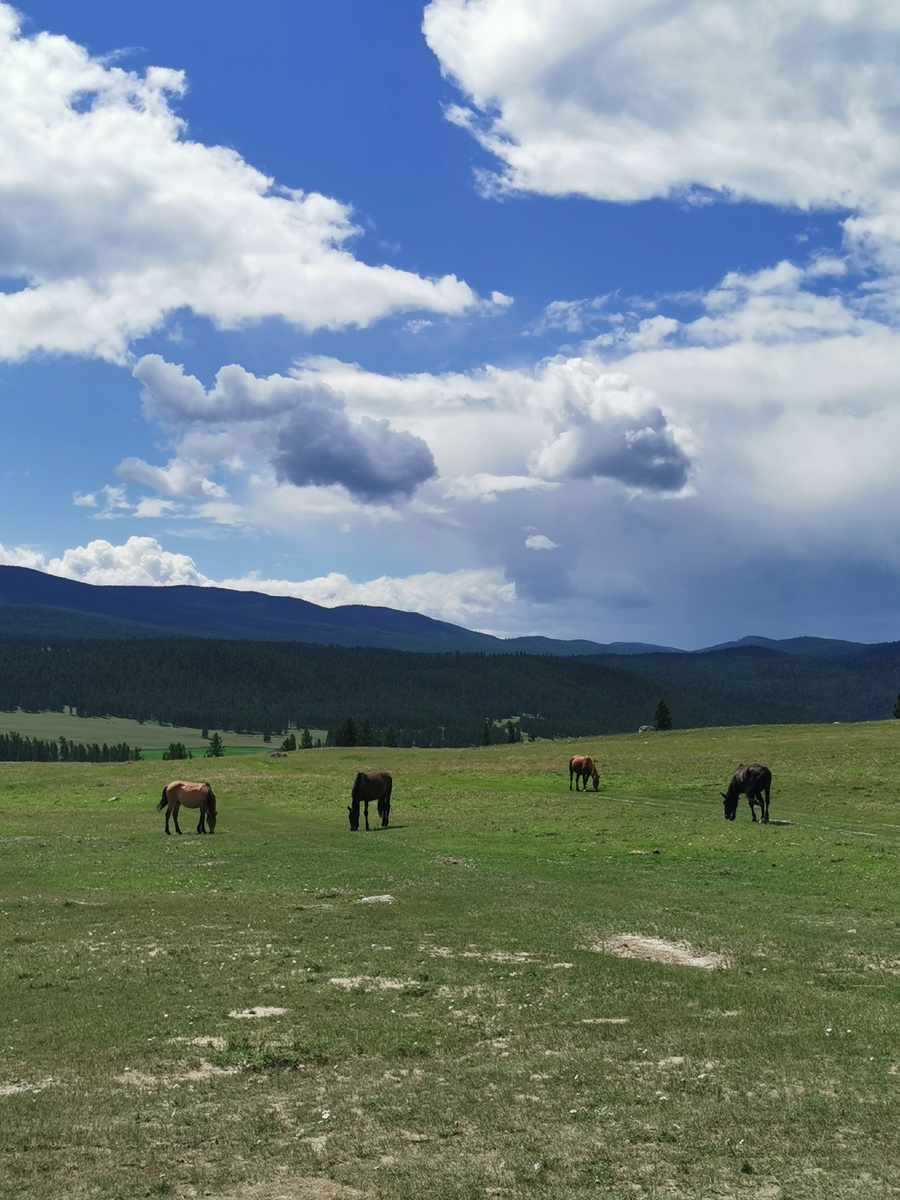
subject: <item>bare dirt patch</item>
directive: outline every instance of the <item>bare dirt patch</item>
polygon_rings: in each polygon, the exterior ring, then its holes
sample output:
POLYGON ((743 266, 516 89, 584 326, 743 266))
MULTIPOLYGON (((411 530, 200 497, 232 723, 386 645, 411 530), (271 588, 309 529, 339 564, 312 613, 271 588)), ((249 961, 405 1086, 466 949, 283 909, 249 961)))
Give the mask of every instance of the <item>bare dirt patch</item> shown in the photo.
POLYGON ((258 1006, 244 1010, 233 1010, 228 1013, 229 1017, 236 1019, 248 1019, 272 1017, 284 1015, 287 1011, 285 1008, 273 1006, 258 1006))
POLYGON ((380 895, 377 895, 361 897, 357 903, 365 903, 369 904, 374 903, 394 903, 394 896, 387 894, 380 895))
POLYGON ((350 989, 362 987, 366 990, 401 990, 408 987, 415 987, 419 986, 416 980, 399 980, 380 977, 362 976, 353 977, 331 977, 328 982, 335 986, 350 989))
POLYGON ((0 1084, 0 1097, 9 1096, 26 1093, 38 1093, 54 1085, 56 1081, 50 1077, 33 1083, 31 1082, 22 1081, 0 1084))
POLYGON ((600 940, 589 948, 595 952, 611 954, 617 957, 711 970, 731 967, 732 961, 728 956, 716 953, 698 954, 689 944, 668 942, 660 939, 633 933, 624 933, 600 940))

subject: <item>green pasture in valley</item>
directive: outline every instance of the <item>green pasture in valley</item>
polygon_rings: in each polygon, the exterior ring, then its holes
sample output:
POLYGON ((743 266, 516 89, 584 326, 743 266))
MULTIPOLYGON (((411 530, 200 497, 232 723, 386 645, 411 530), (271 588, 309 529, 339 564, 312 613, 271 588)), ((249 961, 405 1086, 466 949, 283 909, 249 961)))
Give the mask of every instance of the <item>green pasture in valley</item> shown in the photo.
MULTIPOLYGON (((144 758, 157 760, 172 742, 180 742, 192 751, 194 757, 202 757, 208 745, 198 729, 111 717, 79 717, 67 710, 56 712, 15 711, 0 711, 0 733, 18 732, 22 737, 45 740, 56 740, 61 737, 84 744, 98 743, 111 745, 124 742, 140 749, 144 758)), ((238 753, 269 752, 279 747, 284 739, 282 735, 273 734, 270 743, 264 741, 262 734, 243 734, 219 730, 227 755, 238 753)), ((324 741, 327 730, 312 730, 311 735, 324 741)), ((294 730, 295 736, 299 739, 300 730, 294 730)))
POLYGON ((859 725, 714 729, 456 750, 340 749, 198 761, 188 777, 210 779, 220 800, 216 836, 198 836, 190 813, 182 812, 183 836, 166 838, 155 803, 175 764, 0 764, 0 1199, 5 1200, 129 1200, 143 1196, 233 1200, 466 1200, 477 1197, 622 1200, 732 1196, 762 1200, 897 1196, 900 1184, 896 1139, 900 1120, 900 722, 859 725), (378 767, 395 774, 391 827, 350 834, 346 808, 355 771, 378 767), (742 798, 735 823, 723 821, 720 793, 740 760, 772 766, 771 825, 754 825, 742 798), (585 750, 601 762, 600 791, 569 792, 567 758, 585 750))

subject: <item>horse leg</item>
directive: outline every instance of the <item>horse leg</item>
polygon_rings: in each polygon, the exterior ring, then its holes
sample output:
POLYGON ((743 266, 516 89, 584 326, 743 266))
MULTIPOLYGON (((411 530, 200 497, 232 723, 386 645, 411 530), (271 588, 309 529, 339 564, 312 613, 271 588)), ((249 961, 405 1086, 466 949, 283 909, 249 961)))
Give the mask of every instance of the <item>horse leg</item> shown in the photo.
POLYGON ((382 829, 388 826, 390 810, 391 790, 389 787, 386 794, 383 798, 382 805, 382 829))
POLYGON ((748 803, 751 810, 752 820, 755 824, 757 821, 755 805, 758 799, 753 792, 747 794, 748 803))
POLYGON ((368 811, 369 801, 367 798, 364 803, 364 808, 365 826, 367 832, 370 828, 368 818, 368 811))
POLYGON ((170 830, 169 823, 170 817, 171 807, 168 807, 166 811, 165 818, 165 833, 168 837, 170 834, 170 830))
POLYGON ((572 769, 570 769, 570 780, 569 789, 572 790, 572 782, 574 773, 572 769))
POLYGON ((761 811, 763 823, 769 823, 769 789, 765 789, 761 794, 761 811))
POLYGON ((197 834, 206 834, 205 821, 205 809, 201 806, 199 819, 197 827, 197 834))
POLYGON ((178 813, 180 806, 180 802, 176 801, 172 807, 172 814, 177 835, 181 835, 182 832, 179 825, 178 818, 178 813))

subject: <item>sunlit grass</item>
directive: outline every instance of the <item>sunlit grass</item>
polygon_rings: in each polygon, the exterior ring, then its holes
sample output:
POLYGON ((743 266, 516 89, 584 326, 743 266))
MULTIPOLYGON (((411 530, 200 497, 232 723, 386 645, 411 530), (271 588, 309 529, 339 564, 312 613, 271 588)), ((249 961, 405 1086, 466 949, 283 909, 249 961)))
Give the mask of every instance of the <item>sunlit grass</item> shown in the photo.
POLYGON ((326 1180, 384 1198, 497 1196, 594 1197, 879 1197, 900 1188, 892 1141, 898 1118, 898 871, 900 779, 894 723, 858 726, 709 730, 463 750, 334 750, 196 762, 193 774, 212 781, 220 801, 216 836, 165 836, 155 805, 170 764, 0 765, 0 1197, 240 1196, 240 1184, 282 1181, 272 1195, 315 1196, 301 1180, 326 1180), (770 826, 753 825, 744 801, 734 824, 723 820, 720 793, 738 761, 767 760, 774 773, 770 826), (350 834, 345 806, 356 769, 391 768, 395 781, 390 829, 350 834), (732 966, 711 971, 602 953, 605 938, 630 932, 726 956, 732 966), (565 763, 575 748, 592 752, 601 764, 600 792, 570 793, 565 763))

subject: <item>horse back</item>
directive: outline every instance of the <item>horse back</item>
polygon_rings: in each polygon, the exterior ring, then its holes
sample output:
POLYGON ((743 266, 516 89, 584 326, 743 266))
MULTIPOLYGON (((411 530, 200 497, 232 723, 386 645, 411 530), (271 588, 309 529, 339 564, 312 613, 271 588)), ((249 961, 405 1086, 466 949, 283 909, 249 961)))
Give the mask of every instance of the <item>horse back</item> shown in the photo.
POLYGON ((766 766, 762 764, 753 764, 746 768, 748 784, 752 785, 753 790, 757 792, 761 790, 768 791, 771 785, 772 777, 770 769, 766 766))
POLYGON ((379 771, 370 773, 358 772, 351 793, 351 798, 355 803, 375 800, 390 796, 392 788, 392 777, 388 772, 379 771))
POLYGON ((171 801, 177 800, 184 808, 198 808, 209 802, 214 803, 214 794, 208 782, 173 781, 163 790, 171 801))

